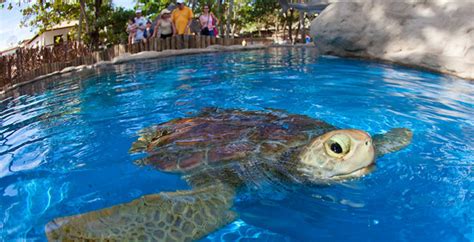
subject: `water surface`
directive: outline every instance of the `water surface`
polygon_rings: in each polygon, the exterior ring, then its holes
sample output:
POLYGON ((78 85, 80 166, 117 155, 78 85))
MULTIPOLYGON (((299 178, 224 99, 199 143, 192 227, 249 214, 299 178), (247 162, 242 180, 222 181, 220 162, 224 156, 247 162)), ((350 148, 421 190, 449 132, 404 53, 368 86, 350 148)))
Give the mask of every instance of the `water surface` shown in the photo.
POLYGON ((237 108, 252 110, 275 108, 324 120, 342 128, 364 129, 372 134, 384 132, 394 127, 407 127, 414 131, 413 143, 405 150, 382 157, 373 173, 361 179, 327 187, 296 187, 290 190, 269 186, 258 194, 240 194, 236 199, 235 209, 240 215, 238 220, 207 237, 202 241, 231 241, 255 238, 268 241, 473 241, 474 207, 473 201, 474 181, 472 166, 474 159, 474 84, 460 79, 396 66, 363 61, 318 56, 309 49, 273 49, 247 52, 198 55, 139 61, 44 80, 10 91, 0 102, 0 237, 4 240, 45 240, 44 225, 55 217, 82 213, 130 201, 143 195, 188 188, 187 184, 177 176, 133 165, 133 160, 137 158, 127 153, 131 144, 137 137, 137 131, 151 125, 194 114, 204 107, 237 108))

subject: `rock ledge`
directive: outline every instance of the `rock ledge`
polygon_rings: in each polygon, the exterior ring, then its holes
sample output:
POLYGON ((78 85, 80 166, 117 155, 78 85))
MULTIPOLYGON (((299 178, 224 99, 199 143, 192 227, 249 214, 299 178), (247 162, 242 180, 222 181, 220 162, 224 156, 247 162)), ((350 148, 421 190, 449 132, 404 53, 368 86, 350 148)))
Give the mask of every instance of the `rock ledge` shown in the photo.
POLYGON ((420 67, 469 79, 474 79, 474 1, 422 0, 413 0, 399 1, 365 0, 367 1, 343 2, 334 2, 329 6, 312 22, 311 33, 319 50, 324 54, 366 58, 383 60, 409 66, 420 67))

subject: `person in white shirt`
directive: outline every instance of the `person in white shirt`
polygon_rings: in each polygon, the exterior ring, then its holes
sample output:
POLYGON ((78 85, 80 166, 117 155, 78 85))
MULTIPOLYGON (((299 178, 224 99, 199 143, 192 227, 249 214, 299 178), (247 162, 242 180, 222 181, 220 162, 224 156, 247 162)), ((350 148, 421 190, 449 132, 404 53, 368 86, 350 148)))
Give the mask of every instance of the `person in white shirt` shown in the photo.
POLYGON ((146 24, 148 21, 146 18, 142 16, 142 12, 141 9, 137 9, 136 11, 135 24, 137 27, 136 31, 135 40, 134 42, 137 43, 144 40, 145 39, 144 35, 144 31, 146 28, 146 24))

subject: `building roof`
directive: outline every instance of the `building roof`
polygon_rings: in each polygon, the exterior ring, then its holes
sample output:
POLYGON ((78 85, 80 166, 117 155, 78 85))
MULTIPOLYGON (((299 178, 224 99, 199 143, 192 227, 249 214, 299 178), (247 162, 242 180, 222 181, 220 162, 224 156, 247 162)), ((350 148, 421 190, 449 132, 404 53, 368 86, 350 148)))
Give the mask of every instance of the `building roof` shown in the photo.
POLYGON ((41 33, 39 33, 32 37, 26 44, 29 44, 35 39, 42 34, 46 33, 47 32, 61 29, 70 28, 74 27, 74 26, 78 25, 78 21, 76 20, 72 20, 74 21, 65 21, 50 28, 41 33))
POLYGON ((59 24, 55 25, 47 30, 48 31, 59 29, 73 27, 77 25, 78 25, 79 20, 72 20, 70 21, 65 21, 59 24))
POLYGON ((18 48, 20 47, 18 46, 13 46, 15 47, 11 47, 7 49, 3 50, 0 51, 0 56, 3 56, 5 53, 13 51, 17 49, 18 48))
POLYGON ((59 24, 55 25, 47 30, 40 34, 39 33, 35 35, 30 39, 26 39, 21 41, 17 46, 10 47, 6 49, 2 50, 0 50, 0 56, 1 56, 5 53, 12 51, 18 48, 18 47, 22 47, 29 44, 35 39, 42 34, 46 32, 62 29, 69 28, 71 28, 78 25, 78 21, 76 20, 72 20, 74 21, 65 21, 59 24))

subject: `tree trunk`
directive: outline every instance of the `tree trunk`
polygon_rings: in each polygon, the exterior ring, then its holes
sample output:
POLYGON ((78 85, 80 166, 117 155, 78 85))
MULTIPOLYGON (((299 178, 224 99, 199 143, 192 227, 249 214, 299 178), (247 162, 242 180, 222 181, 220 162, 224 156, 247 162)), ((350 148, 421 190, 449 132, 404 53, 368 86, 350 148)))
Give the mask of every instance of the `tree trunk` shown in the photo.
POLYGON ((298 38, 301 28, 301 24, 298 20, 298 24, 295 35, 295 42, 299 41, 298 40, 298 38))
MULTIPOLYGON (((231 34, 231 21, 233 17, 233 10, 234 0, 229 0, 229 4, 228 13, 226 24, 226 38, 229 38, 231 34)), ((232 34, 233 36, 233 33, 232 34)))
MULTIPOLYGON (((223 20, 223 13, 222 4, 222 0, 217 0, 218 7, 218 11, 220 20, 223 20)), ((219 25, 219 31, 220 35, 223 35, 224 34, 224 30, 223 25, 221 22, 219 25)))
MULTIPOLYGON (((305 12, 303 11, 301 11, 299 12, 300 16, 299 20, 300 24, 299 22, 301 36, 301 40, 304 44, 305 40, 305 34, 306 36, 305 30, 305 26, 304 22, 305 12)), ((300 3, 303 3, 303 0, 300 0, 300 3)))
POLYGON ((81 13, 84 19, 85 23, 85 27, 86 33, 89 33, 90 29, 90 25, 86 14, 86 8, 85 10, 86 5, 85 4, 85 0, 80 0, 80 3, 81 13))
POLYGON ((83 18, 83 14, 81 10, 79 16, 78 28, 77 33, 77 42, 80 43, 81 43, 82 27, 83 18))
POLYGON ((292 29, 292 20, 294 16, 294 9, 290 9, 290 13, 287 23, 289 28, 288 29, 288 33, 290 42, 293 43, 295 42, 293 42, 292 29))
POLYGON ((100 39, 99 32, 98 20, 101 14, 100 9, 102 5, 102 0, 95 0, 94 4, 95 12, 95 16, 94 27, 91 33, 90 32, 91 44, 96 50, 98 48, 100 39))
POLYGON ((282 38, 282 36, 280 32, 283 27, 284 29, 284 22, 282 20, 284 19, 279 16, 278 17, 276 23, 275 40, 281 40, 282 38))
POLYGON ((192 0, 191 2, 192 6, 192 12, 195 13, 196 5, 196 0, 192 0))
POLYGON ((234 22, 231 26, 231 33, 235 33, 237 28, 236 22, 235 24, 234 22))

